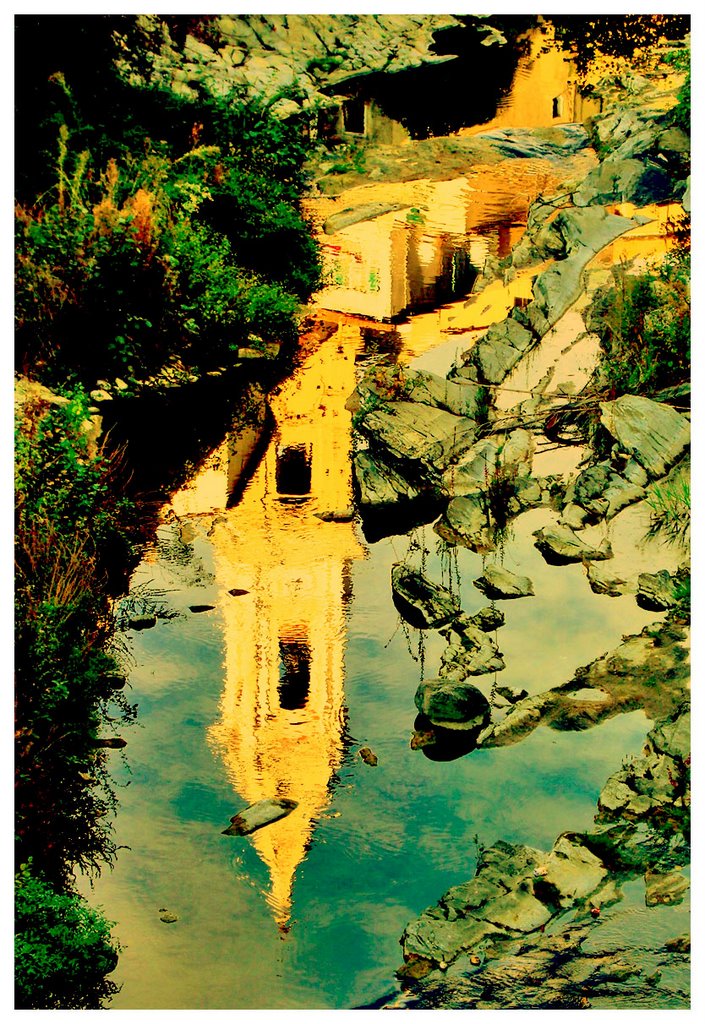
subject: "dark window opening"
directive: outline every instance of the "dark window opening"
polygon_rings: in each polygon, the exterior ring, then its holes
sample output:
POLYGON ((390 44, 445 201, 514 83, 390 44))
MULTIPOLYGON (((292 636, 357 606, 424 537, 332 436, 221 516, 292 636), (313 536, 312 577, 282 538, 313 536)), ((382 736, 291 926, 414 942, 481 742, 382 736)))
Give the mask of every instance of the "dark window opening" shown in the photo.
POLYGON ((276 489, 279 494, 288 495, 304 495, 309 493, 311 488, 311 450, 309 445, 298 444, 280 448, 277 453, 276 470, 276 489))
POLYGON ((285 710, 298 710, 304 708, 309 694, 311 653, 308 643, 303 640, 295 640, 279 639, 280 665, 279 698, 280 707, 285 710))
POLYGON ((344 130, 349 133, 364 134, 365 130, 365 101, 361 96, 357 96, 344 101, 342 106, 344 130))
POLYGON ((552 117, 555 118, 562 116, 562 109, 563 105, 562 101, 562 97, 559 96, 552 99, 552 117))

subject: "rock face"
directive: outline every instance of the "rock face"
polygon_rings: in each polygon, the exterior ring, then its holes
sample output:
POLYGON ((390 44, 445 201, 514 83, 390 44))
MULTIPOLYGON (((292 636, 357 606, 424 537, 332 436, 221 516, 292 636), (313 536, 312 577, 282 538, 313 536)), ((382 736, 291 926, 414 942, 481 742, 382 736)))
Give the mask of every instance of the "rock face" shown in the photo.
POLYGON ((584 207, 594 203, 602 205, 613 203, 630 202, 637 206, 643 206, 664 201, 670 196, 671 188, 669 177, 661 167, 652 162, 635 159, 622 159, 614 154, 604 160, 594 170, 589 173, 573 196, 576 206, 584 207))
POLYGON ((247 835, 290 814, 298 805, 295 801, 285 798, 263 799, 254 804, 249 806, 231 818, 231 825, 221 833, 224 835, 247 835))
MULTIPOLYGON (((434 32, 461 24, 450 15, 331 15, 291 14, 246 14, 235 16, 220 15, 210 20, 209 42, 187 34, 182 53, 178 53, 168 34, 154 61, 153 76, 161 83, 186 96, 194 96, 199 88, 217 95, 227 95, 244 86, 248 91, 269 98, 279 116, 298 113, 312 105, 331 106, 330 87, 362 73, 386 71, 391 72, 452 59, 433 52, 434 32), (276 99, 278 93, 295 85, 298 99, 276 99)), ((155 16, 141 16, 140 22, 149 34, 159 37, 164 30, 155 16)))
POLYGON ((416 692, 415 703, 419 711, 428 718, 432 725, 450 729, 468 730, 482 726, 488 721, 491 713, 488 701, 482 692, 473 685, 454 678, 439 678, 422 681, 416 692))
POLYGON ((690 425, 687 419, 670 407, 636 395, 625 395, 612 402, 601 403, 601 423, 617 442, 622 449, 633 456, 646 471, 651 479, 657 479, 665 474, 690 444, 690 425))
POLYGON ((458 598, 445 588, 431 582, 420 573, 410 569, 403 563, 396 563, 392 568, 391 576, 393 600, 402 617, 416 628, 436 628, 445 625, 457 617, 460 611, 460 604, 458 598))
POLYGON ((384 510, 399 503, 406 504, 417 501, 423 495, 423 489, 410 483, 398 472, 387 464, 380 458, 367 451, 357 452, 353 462, 353 471, 361 508, 365 510, 384 510))
POLYGON ((534 592, 531 580, 527 577, 517 575, 498 565, 487 565, 485 569, 483 575, 473 582, 475 586, 489 597, 497 599, 509 599, 529 596, 533 596, 534 592))
POLYGON ((469 362, 477 370, 477 380, 483 383, 500 383, 520 360, 525 352, 537 343, 538 337, 514 319, 510 317, 492 326, 471 351, 469 355, 469 362))

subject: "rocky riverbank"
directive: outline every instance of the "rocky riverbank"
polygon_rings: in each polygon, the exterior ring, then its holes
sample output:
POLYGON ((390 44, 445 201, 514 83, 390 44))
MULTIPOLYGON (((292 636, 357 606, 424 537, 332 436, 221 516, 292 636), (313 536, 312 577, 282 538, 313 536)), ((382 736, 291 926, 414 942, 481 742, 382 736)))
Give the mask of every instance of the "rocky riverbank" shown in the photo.
POLYGON ((555 511, 555 522, 535 532, 535 545, 550 565, 583 564, 586 584, 599 594, 632 593, 643 607, 668 612, 668 617, 582 668, 567 683, 535 695, 481 683, 505 667, 497 644, 434 583, 401 564, 392 572, 392 594, 402 617, 418 628, 438 628, 448 640, 437 677, 423 680, 416 694, 417 718, 411 746, 439 760, 521 741, 540 726, 563 730, 588 730, 611 716, 640 708, 652 722, 642 756, 623 765, 608 779, 600 795, 593 830, 586 834, 563 833, 548 852, 499 841, 479 852, 474 879, 452 889, 407 926, 402 937, 404 994, 385 1005, 424 1008, 579 1008, 591 1006, 688 1006, 687 936, 672 934, 664 942, 600 940, 600 926, 619 919, 624 886, 643 877, 645 906, 681 903, 688 888, 690 725, 688 646, 689 574, 686 543, 676 572, 655 564, 649 572, 624 572, 625 555, 608 526, 628 507, 646 501, 651 509, 674 480, 689 478, 688 382, 663 392, 614 394, 599 363, 586 375, 581 389, 561 384, 559 358, 515 406, 508 402, 514 371, 532 359, 574 317, 568 349, 583 337, 592 301, 603 274, 596 257, 620 237, 635 233, 666 204, 689 215, 688 138, 668 117, 673 101, 651 54, 641 73, 603 84, 604 112, 588 126, 600 161, 587 176, 535 201, 524 237, 507 258, 486 263, 484 283, 536 265, 532 298, 489 327, 444 378, 426 371, 376 366, 363 377, 351 402, 360 441, 354 464, 359 510, 373 535, 398 532, 400 519, 427 523, 445 509, 433 528, 447 545, 462 545, 484 555, 484 575, 474 583, 494 602, 533 595, 533 582, 502 567, 503 534, 523 511, 543 505, 555 511), (536 452, 576 443, 583 446, 583 459, 574 472, 543 476, 532 471, 536 452))

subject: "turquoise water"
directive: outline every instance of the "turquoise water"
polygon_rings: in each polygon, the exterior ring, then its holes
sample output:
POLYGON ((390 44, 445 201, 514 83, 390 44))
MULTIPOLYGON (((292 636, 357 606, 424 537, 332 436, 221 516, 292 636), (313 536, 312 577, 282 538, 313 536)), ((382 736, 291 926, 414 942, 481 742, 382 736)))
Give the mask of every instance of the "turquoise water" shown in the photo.
MULTIPOLYGON (((394 971, 402 964, 399 939, 406 924, 448 888, 474 875, 477 841, 486 845, 500 839, 549 848, 560 831, 586 829, 592 822, 600 789, 626 756, 640 752, 649 724, 642 711, 619 716, 581 734, 540 728, 516 746, 474 752, 449 763, 434 762, 409 746, 416 713, 413 697, 420 678, 436 674, 444 642, 435 631, 418 632, 402 624, 391 600, 390 566, 402 557, 423 565, 429 578, 458 586, 464 611, 471 613, 486 603, 472 582, 482 570, 481 556, 460 548, 450 560, 429 526, 367 546, 356 524, 324 524, 320 529, 345 531, 359 546, 358 558, 343 560, 344 591, 328 637, 331 676, 339 656, 343 689, 337 697, 329 692, 313 714, 316 680, 314 651, 306 710, 237 706, 228 728, 245 727, 224 753, 212 730, 222 717, 234 663, 255 642, 251 631, 232 623, 233 608, 252 597, 265 602, 275 589, 274 567, 258 566, 260 592, 234 598, 223 589, 223 550, 214 544, 212 517, 187 519, 189 544, 183 546, 184 522, 167 521, 132 581, 135 594, 155 595, 173 617, 159 619, 155 628, 126 634, 132 654, 131 699, 139 704, 138 726, 129 731, 125 760, 113 754, 120 801, 115 833, 121 848, 115 869, 104 873, 90 899, 104 908, 124 949, 114 978, 122 985, 112 1004, 115 1009, 198 1008, 350 1008, 368 1003, 395 988, 394 971), (301 854, 290 870, 291 904, 285 913, 272 894, 272 867, 258 843, 287 845, 295 815, 244 839, 222 836, 231 816, 250 802, 253 784, 268 785, 268 765, 280 747, 279 781, 303 788, 310 820, 303 820, 301 854), (365 765, 357 752, 365 744, 378 755, 377 767, 365 765), (320 726, 326 741, 312 751, 305 745, 320 726), (266 746, 268 720, 282 732, 276 743, 266 746), (301 756, 287 757, 288 739, 303 743, 301 756), (210 612, 192 613, 189 605, 212 604, 210 612), (164 909, 177 916, 175 924, 160 921, 164 909), (254 746, 240 763, 238 747, 254 746)), ((496 636, 508 666, 497 681, 537 693, 570 678, 574 671, 657 617, 638 608, 632 598, 599 598, 590 591, 580 566, 548 567, 534 547, 531 533, 555 514, 538 509, 517 519, 503 555, 506 567, 533 578, 537 597, 501 603, 507 620, 496 636)), ((237 531, 239 507, 224 512, 220 525, 237 531)), ((313 571, 324 555, 309 547, 301 561, 313 571)))

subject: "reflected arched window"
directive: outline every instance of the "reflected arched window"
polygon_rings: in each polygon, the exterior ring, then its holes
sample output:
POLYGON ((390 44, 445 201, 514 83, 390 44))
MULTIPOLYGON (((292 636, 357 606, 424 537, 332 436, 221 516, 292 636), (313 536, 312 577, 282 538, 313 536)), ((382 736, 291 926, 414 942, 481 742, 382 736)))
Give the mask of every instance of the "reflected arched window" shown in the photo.
POLYGON ((309 695, 310 677, 311 652, 308 642, 303 637, 291 638, 283 636, 279 640, 279 653, 280 657, 279 674, 279 699, 280 707, 285 710, 297 710, 305 707, 309 695))
POLYGON ((305 495, 311 492, 311 445, 303 443, 278 447, 276 457, 276 485, 277 493, 281 495, 305 495))

